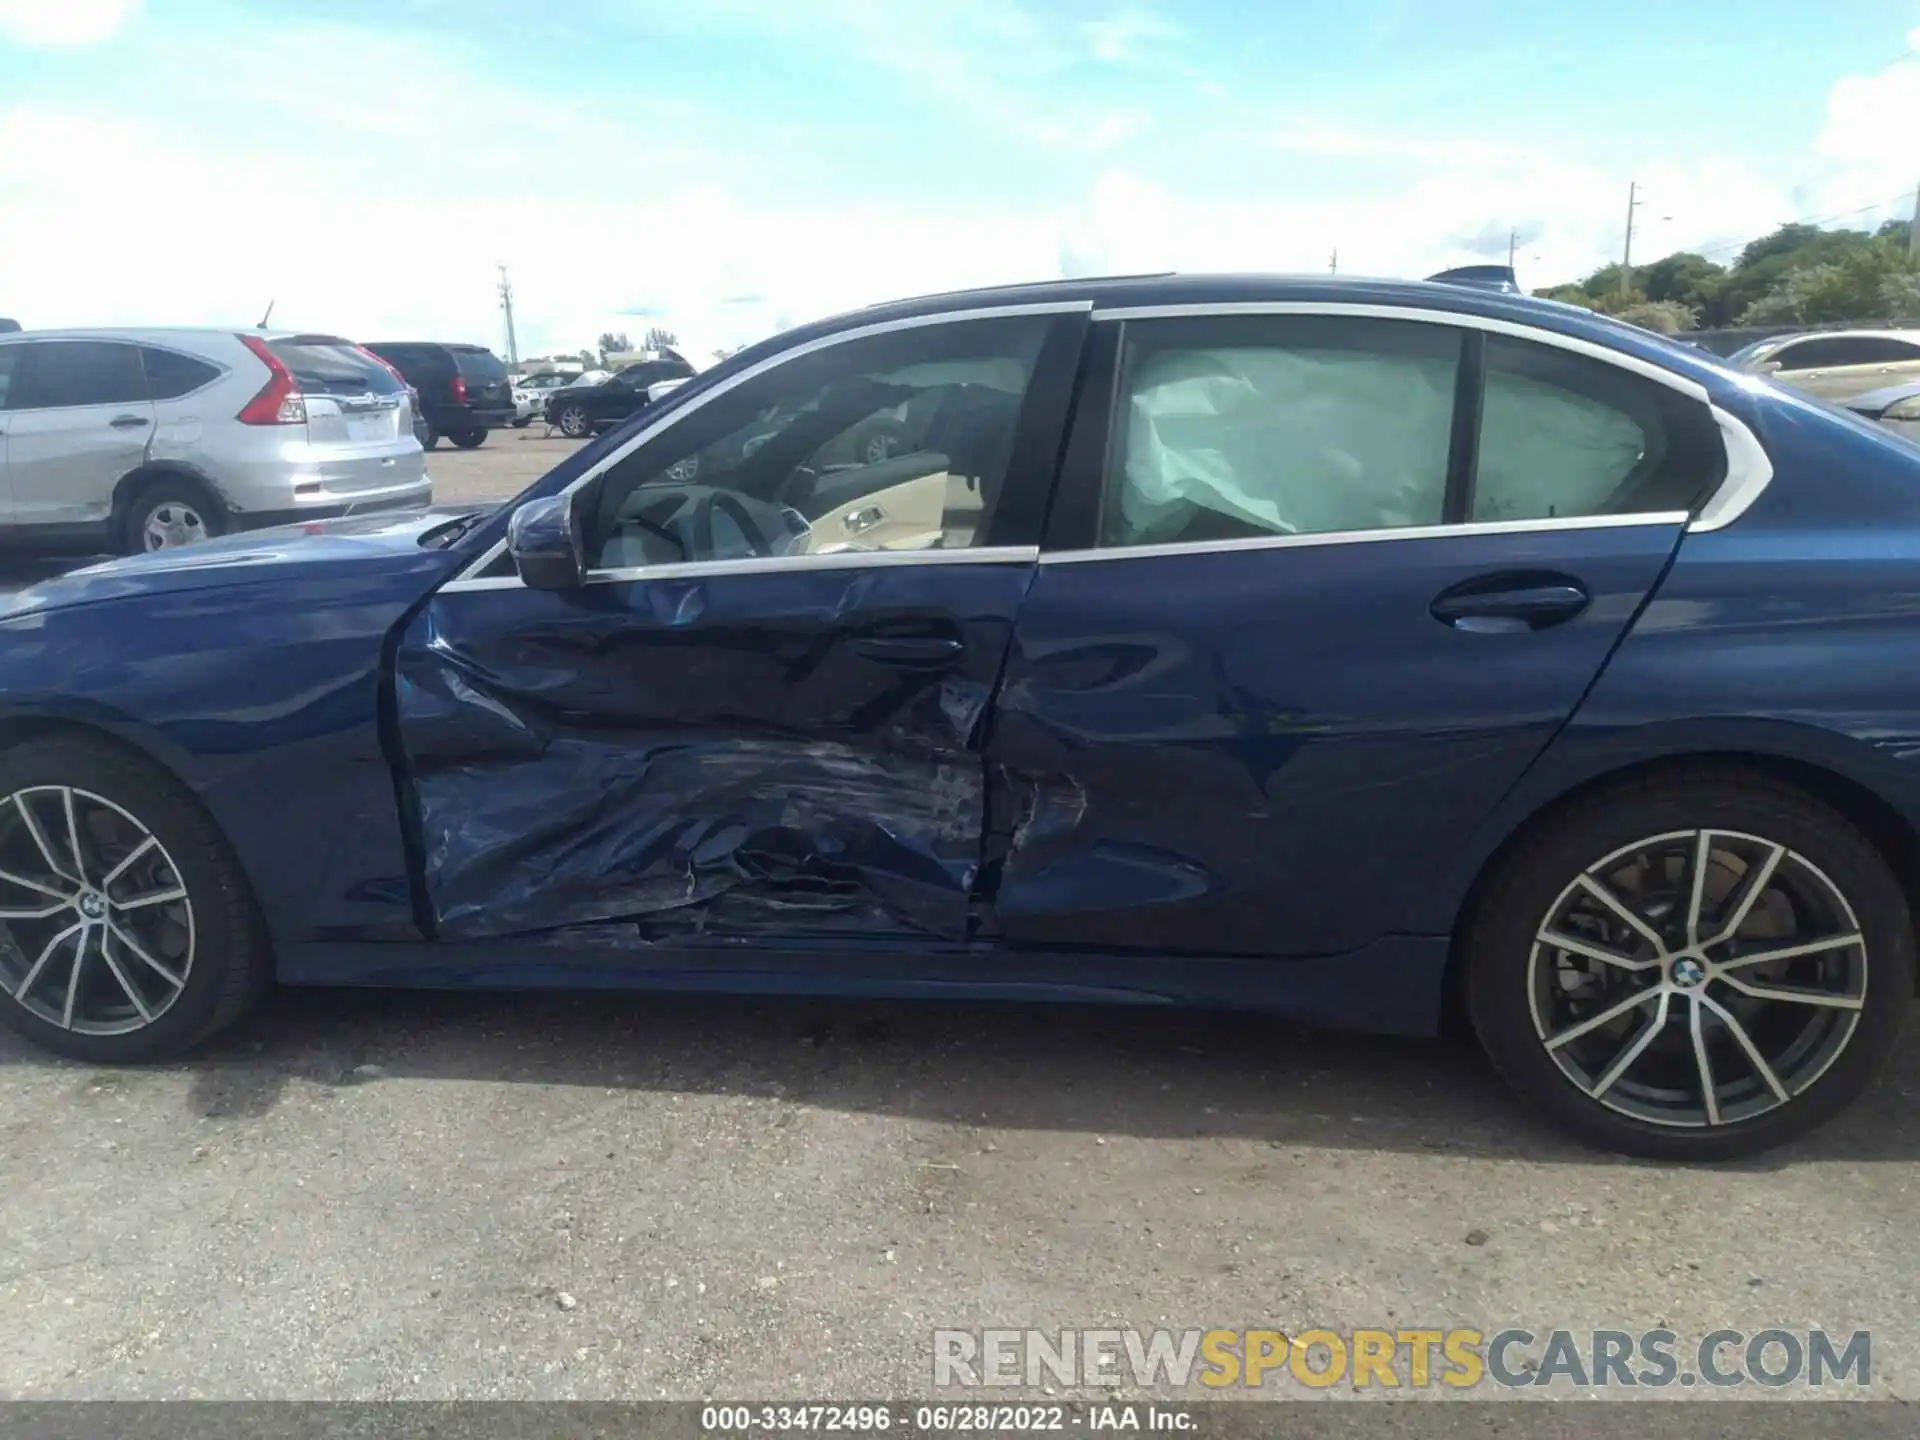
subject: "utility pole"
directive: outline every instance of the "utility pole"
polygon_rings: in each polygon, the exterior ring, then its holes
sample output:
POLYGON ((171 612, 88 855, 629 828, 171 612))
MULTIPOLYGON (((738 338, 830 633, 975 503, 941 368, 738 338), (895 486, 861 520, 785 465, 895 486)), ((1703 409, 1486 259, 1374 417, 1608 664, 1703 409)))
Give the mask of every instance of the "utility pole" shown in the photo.
POLYGON ((505 318, 507 356, 509 368, 517 367, 518 362, 517 347, 512 304, 512 290, 506 266, 499 266, 500 279, 498 291, 505 318))
POLYGON ((1338 250, 1336 245, 1331 254, 1329 269, 1329 274, 1337 274, 1338 268, 1338 250))
POLYGON ((1508 269, 1513 270, 1517 246, 1517 228, 1510 229, 1508 253, 1508 269))
POLYGON ((1637 182, 1630 182, 1624 247, 1619 288, 1619 295, 1623 300, 1631 293, 1631 258, 1633 231, 1635 212, 1640 202, 1637 198, 1637 182))
POLYGON ((1909 246, 1909 258, 1920 262, 1920 190, 1917 189, 1914 214, 1910 223, 1909 246))

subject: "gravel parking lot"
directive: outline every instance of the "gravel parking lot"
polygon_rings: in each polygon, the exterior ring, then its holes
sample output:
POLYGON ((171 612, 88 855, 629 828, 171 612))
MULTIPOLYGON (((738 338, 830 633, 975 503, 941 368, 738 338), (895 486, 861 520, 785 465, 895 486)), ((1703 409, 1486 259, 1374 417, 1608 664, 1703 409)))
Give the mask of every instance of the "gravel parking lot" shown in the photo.
MULTIPOLYGON (((1520 1111, 1464 1043, 1353 1041, 1251 1017, 1073 1009, 863 1005, 667 997, 542 997, 288 992, 189 1063, 113 1073, 56 1061, 0 1034, 0 1395, 13 1397, 514 1398, 872 1397, 928 1393, 934 1327, 1091 1327, 1671 1328, 1690 1340, 1716 1329, 1873 1330, 1873 1391, 1920 1399, 1920 1287, 1912 1266, 1920 1061, 1910 1048, 1877 1091, 1811 1142, 1746 1167, 1688 1170, 1618 1162, 1569 1147, 1520 1111)), ((516 492, 573 448, 534 429, 430 458, 440 500, 499 499, 516 492)))

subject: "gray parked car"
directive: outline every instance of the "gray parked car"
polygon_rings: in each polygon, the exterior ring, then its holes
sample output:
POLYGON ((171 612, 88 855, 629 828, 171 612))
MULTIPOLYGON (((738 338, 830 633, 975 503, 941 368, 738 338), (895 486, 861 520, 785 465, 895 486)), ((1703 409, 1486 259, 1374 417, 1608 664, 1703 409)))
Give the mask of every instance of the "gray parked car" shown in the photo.
POLYGON ((1853 396, 1903 383, 1920 381, 1920 332, 1908 330, 1852 330, 1778 335, 1747 345, 1728 358, 1734 364, 1753 373, 1766 374, 1780 383, 1835 403, 1846 404, 1853 396))
POLYGON ((432 498, 406 384, 390 366, 341 337, 269 330, 117 329, 18 332, 0 335, 0 544, 41 549, 153 551, 241 529, 381 508, 423 506, 432 498))

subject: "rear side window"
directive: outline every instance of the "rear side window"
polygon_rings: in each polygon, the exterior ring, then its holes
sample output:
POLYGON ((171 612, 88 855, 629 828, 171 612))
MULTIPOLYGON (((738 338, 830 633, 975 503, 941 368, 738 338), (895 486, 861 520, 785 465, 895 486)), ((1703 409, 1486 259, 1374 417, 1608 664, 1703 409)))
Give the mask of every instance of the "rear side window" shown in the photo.
POLYGON ((143 346, 139 352, 145 371, 149 395, 156 400, 168 400, 188 394, 217 378, 221 372, 219 368, 201 360, 172 351, 143 346))
POLYGON ((39 341, 26 348, 29 353, 10 403, 12 409, 43 409, 146 402, 146 383, 137 348, 124 342, 76 341, 39 341))
POLYGON ((507 379, 507 372, 501 360, 489 351, 482 349, 452 348, 451 353, 461 376, 470 382, 496 383, 507 379))
POLYGON ((17 365, 17 354, 23 347, 9 346, 0 348, 0 409, 6 409, 11 386, 11 381, 17 365))
POLYGON ((1556 347, 1493 334, 1486 339, 1486 367, 1477 463, 1469 510, 1473 521, 1506 521, 1688 510, 1725 476, 1725 453, 1717 425, 1706 407, 1669 387, 1609 363, 1556 347))
POLYGON ((304 393, 341 395, 392 394, 404 388, 402 382, 358 347, 343 340, 299 337, 268 342, 268 347, 293 375, 304 393))
POLYGON ((1871 351, 1861 349, 1867 342, 1857 338, 1838 337, 1809 339, 1787 346, 1773 356, 1786 372, 1866 363, 1871 351))
POLYGON ((1102 546, 1123 546, 1388 529, 1439 524, 1444 511, 1461 334, 1447 327, 1394 320, 1306 315, 1134 322, 1127 327, 1115 450, 1099 525, 1102 546))

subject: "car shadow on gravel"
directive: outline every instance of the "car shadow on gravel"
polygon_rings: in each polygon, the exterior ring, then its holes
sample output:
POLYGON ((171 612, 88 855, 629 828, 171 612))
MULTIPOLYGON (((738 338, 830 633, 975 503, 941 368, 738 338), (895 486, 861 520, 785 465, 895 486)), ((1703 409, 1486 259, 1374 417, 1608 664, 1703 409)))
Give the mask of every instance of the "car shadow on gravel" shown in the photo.
MULTIPOLYGON (((458 1080, 745 1096, 956 1125, 1182 1139, 1250 1138, 1281 1146, 1347 1148, 1548 1163, 1609 1163, 1547 1129, 1508 1094, 1467 1041, 1356 1037, 1308 1029, 1268 1017, 1152 1008, 864 1002, 626 994, 554 995, 288 990, 177 1066, 192 1074, 191 1106, 210 1119, 268 1116, 291 1083, 338 1087, 402 1081, 458 1080)), ((1909 1161, 1920 1157, 1919 1055, 1908 1045, 1872 1092, 1813 1138, 1746 1164, 1763 1171, 1814 1161, 1909 1161)), ((63 1066, 10 1034, 0 1033, 0 1065, 63 1066)))

